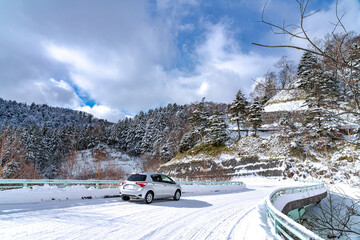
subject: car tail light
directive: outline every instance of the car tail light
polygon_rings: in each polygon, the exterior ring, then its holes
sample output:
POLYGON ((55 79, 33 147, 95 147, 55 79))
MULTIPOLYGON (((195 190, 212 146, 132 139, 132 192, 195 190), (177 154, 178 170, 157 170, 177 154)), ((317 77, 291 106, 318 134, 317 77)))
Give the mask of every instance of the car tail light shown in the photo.
POLYGON ((127 183, 126 181, 123 181, 122 184, 123 185, 127 183))
POLYGON ((141 187, 145 187, 147 184, 147 182, 137 182, 135 183, 141 187))

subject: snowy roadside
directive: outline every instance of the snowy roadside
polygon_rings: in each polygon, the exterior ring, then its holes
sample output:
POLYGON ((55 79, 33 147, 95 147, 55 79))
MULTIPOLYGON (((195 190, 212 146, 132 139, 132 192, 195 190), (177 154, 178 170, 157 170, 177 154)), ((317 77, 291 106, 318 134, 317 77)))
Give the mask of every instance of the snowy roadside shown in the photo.
MULTIPOLYGON (((92 199, 110 197, 115 197, 119 195, 119 189, 117 188, 97 189, 92 187, 88 188, 82 185, 70 186, 64 188, 60 188, 53 186, 46 185, 44 186, 34 186, 31 188, 24 188, 4 191, 0 191, 0 204, 13 204, 34 203, 52 201, 81 200, 79 199, 92 199)), ((246 185, 201 185, 195 184, 193 185, 182 185, 183 194, 184 196, 217 193, 221 192, 222 193, 239 191, 245 189, 246 185)))
MULTIPOLYGON (((87 189, 81 186, 76 186, 65 188, 59 188, 46 186, 33 189, 21 189, 4 191, 0 192, 0 239, 115 239, 146 239, 279 239, 268 220, 266 216, 265 199, 274 189, 287 186, 304 185, 304 183, 274 178, 248 177, 235 180, 243 181, 246 185, 217 185, 183 185, 184 194, 180 201, 164 200, 155 201, 149 205, 140 203, 136 201, 125 202, 118 198, 67 201, 49 199, 45 202, 34 204, 29 203, 30 198, 36 194, 51 195, 56 192, 61 192, 63 200, 70 196, 70 192, 84 193, 88 195, 94 191, 99 191, 103 195, 111 193, 117 193, 118 189, 87 189), (4 197, 9 200, 11 192, 11 198, 25 199, 29 204, 2 204, 4 197)), ((78 194, 78 199, 81 199, 82 194, 78 194)))
POLYGON ((50 201, 58 201, 73 200, 95 198, 103 198, 107 196, 112 196, 120 194, 118 188, 98 189, 92 187, 88 188, 82 185, 70 186, 63 188, 59 188, 56 186, 50 186, 46 184, 43 186, 34 186, 31 188, 26 188, 16 189, 10 190, 0 191, 0 204, 11 204, 34 203, 50 201))

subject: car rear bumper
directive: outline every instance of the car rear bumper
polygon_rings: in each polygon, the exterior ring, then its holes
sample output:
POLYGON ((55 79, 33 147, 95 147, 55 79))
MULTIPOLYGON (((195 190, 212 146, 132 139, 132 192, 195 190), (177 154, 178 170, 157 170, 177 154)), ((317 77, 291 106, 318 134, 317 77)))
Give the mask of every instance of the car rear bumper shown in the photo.
POLYGON ((143 198, 142 194, 136 196, 136 195, 121 194, 120 195, 121 197, 126 196, 130 198, 131 199, 144 199, 144 196, 143 198))
POLYGON ((130 198, 143 199, 144 199, 145 195, 144 193, 143 195, 143 191, 131 190, 120 189, 120 192, 119 193, 121 197, 124 196, 129 196, 130 198))

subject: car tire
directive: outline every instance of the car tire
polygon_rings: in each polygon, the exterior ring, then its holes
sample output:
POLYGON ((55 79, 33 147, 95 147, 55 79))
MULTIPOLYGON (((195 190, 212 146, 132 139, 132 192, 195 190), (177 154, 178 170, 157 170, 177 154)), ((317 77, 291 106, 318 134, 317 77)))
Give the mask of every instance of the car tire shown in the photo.
POLYGON ((130 199, 130 197, 128 196, 123 196, 121 197, 123 201, 129 201, 130 199))
POLYGON ((154 195, 153 192, 150 191, 146 193, 145 198, 146 199, 144 199, 146 204, 150 204, 153 200, 154 199, 154 195))
POLYGON ((179 190, 177 190, 174 195, 173 198, 173 200, 178 201, 180 200, 181 195, 181 191, 179 190))

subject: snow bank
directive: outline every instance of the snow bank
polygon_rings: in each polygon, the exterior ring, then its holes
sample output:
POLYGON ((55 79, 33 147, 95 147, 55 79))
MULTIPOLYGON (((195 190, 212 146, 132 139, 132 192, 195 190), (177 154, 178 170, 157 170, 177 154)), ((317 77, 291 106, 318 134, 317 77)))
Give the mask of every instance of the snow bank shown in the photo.
POLYGON ((50 201, 54 201, 75 200, 89 198, 103 198, 107 196, 119 195, 119 189, 115 188, 101 189, 96 189, 92 187, 88 188, 82 185, 70 186, 63 188, 59 188, 55 186, 50 186, 46 184, 43 186, 34 186, 31 188, 25 188, 10 190, 0 191, 0 204, 11 204, 30 203, 34 203, 50 201))

